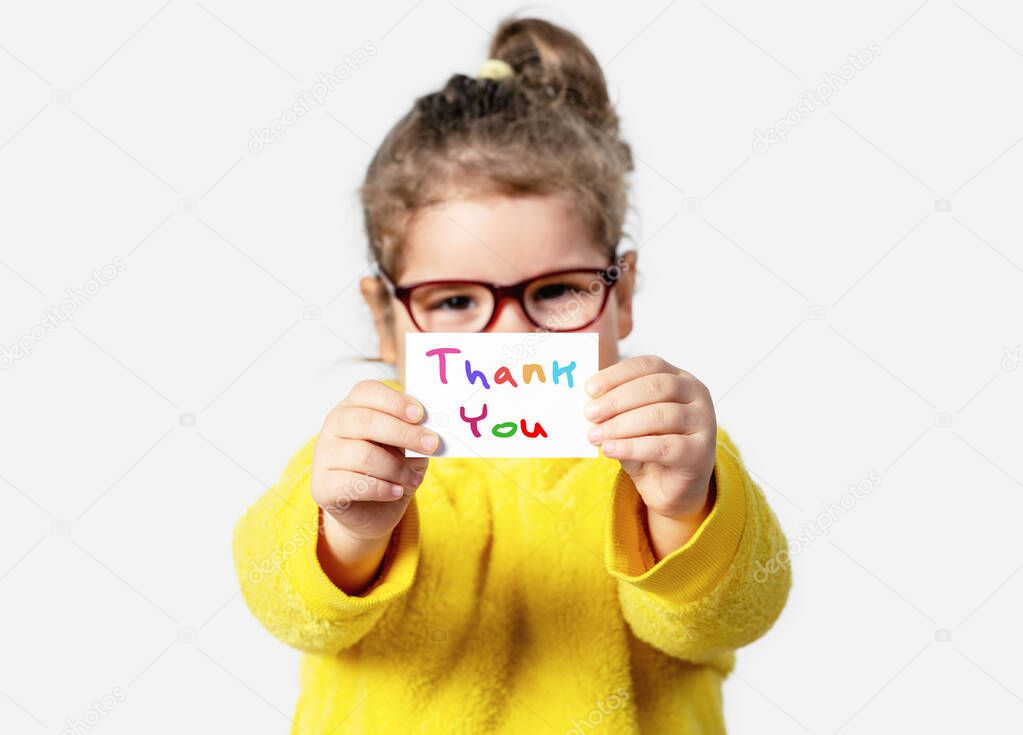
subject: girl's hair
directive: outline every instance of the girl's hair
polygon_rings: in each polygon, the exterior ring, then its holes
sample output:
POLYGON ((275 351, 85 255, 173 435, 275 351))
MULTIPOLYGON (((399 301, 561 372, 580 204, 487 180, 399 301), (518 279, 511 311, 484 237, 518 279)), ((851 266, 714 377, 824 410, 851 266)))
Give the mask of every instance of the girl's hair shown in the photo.
POLYGON ((440 91, 417 98, 411 110, 392 128, 372 159, 360 192, 371 255, 387 272, 396 275, 400 270, 403 238, 415 213, 426 206, 443 206, 443 201, 466 192, 471 196, 488 194, 521 195, 568 194, 596 240, 611 258, 622 236, 628 203, 627 173, 634 168, 630 148, 619 136, 619 124, 600 65, 585 44, 570 31, 541 19, 506 19, 499 26, 489 49, 489 56, 509 63, 515 75, 494 80, 454 74, 440 91))

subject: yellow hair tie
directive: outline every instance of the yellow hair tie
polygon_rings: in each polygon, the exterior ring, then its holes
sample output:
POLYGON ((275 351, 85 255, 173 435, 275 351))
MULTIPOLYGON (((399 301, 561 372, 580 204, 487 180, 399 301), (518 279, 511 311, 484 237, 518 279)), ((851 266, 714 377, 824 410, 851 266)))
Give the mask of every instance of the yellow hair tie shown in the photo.
POLYGON ((487 78, 496 80, 514 76, 514 70, 512 66, 503 60, 494 58, 491 58, 486 60, 480 68, 477 74, 477 78, 487 78))

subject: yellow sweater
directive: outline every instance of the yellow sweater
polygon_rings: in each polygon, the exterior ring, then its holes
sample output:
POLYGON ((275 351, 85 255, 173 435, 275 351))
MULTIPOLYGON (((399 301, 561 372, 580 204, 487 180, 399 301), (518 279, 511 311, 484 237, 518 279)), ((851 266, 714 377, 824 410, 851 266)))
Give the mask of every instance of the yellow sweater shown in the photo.
POLYGON ((315 555, 320 516, 310 494, 310 466, 315 437, 294 455, 277 484, 248 509, 236 526, 233 549, 241 589, 252 612, 276 638, 302 651, 301 690, 291 733, 529 733, 723 733, 721 682, 734 666, 734 650, 764 635, 784 607, 790 585, 786 540, 760 489, 753 483, 728 435, 719 430, 715 469, 717 496, 710 515, 689 542, 655 564, 641 518, 642 501, 629 477, 613 459, 431 459, 427 474, 394 533, 377 580, 362 596, 349 596, 331 583, 315 555))

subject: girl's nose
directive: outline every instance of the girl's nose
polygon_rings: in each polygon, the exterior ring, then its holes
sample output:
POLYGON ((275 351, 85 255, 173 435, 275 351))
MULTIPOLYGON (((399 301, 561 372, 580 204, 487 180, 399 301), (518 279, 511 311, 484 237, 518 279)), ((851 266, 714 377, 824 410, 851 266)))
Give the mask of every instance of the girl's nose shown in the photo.
POLYGON ((521 305, 513 298, 504 298, 496 306, 496 314, 493 322, 487 331, 494 332, 532 332, 535 328, 523 311, 521 305))

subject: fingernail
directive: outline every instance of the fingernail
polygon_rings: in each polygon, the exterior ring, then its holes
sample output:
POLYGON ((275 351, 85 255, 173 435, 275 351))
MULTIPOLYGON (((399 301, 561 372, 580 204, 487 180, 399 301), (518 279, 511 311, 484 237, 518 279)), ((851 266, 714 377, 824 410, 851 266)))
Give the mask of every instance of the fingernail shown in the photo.
POLYGON ((601 449, 605 456, 613 456, 616 449, 615 442, 611 441, 606 441, 601 445, 601 449))
POLYGON ((419 406, 414 404, 411 404, 406 407, 405 414, 409 420, 413 421, 417 421, 421 418, 422 414, 422 410, 419 406))
POLYGON ((392 494, 395 498, 400 497, 404 494, 404 488, 400 485, 396 484, 392 486, 392 494))
POLYGON ((597 417, 599 410, 599 405, 595 402, 590 402, 585 405, 584 410, 584 415, 589 419, 594 419, 597 417))
POLYGON ((591 426, 588 430, 587 437, 590 442, 599 442, 601 435, 601 430, 599 426, 591 426))
POLYGON ((424 450, 428 452, 434 451, 437 447, 439 443, 439 439, 436 435, 430 434, 422 436, 421 445, 424 450))
POLYGON ((600 383, 594 380, 591 380, 586 383, 585 388, 586 392, 592 397, 594 397, 599 394, 600 390, 600 383))

